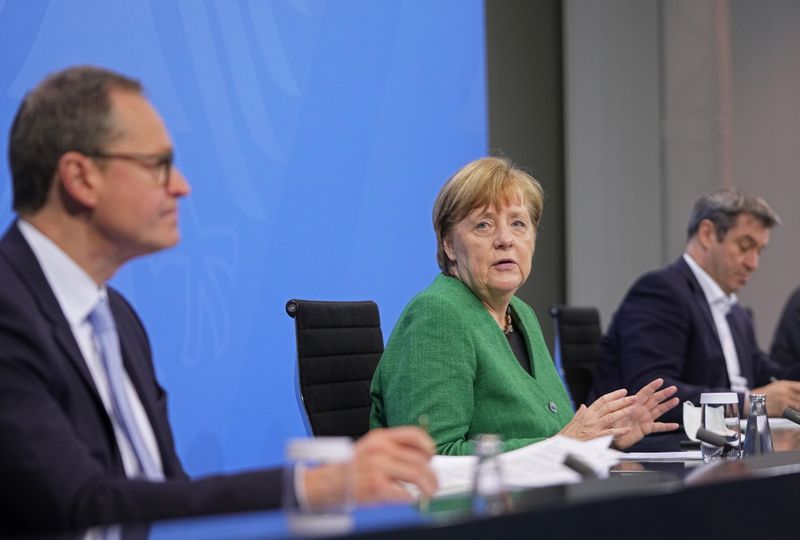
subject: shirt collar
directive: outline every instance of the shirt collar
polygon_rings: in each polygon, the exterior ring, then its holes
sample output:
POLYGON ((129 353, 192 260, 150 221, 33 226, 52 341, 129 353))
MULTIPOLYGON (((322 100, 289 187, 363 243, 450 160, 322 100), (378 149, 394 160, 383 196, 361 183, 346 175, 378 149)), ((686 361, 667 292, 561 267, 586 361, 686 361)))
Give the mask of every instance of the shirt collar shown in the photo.
POLYGON ((707 301, 710 306, 722 306, 726 314, 738 300, 735 294, 726 295, 717 283, 688 253, 684 253, 683 258, 693 273, 705 295, 707 301))
POLYGON ((18 227, 21 233, 31 248, 69 324, 73 326, 83 323, 100 299, 107 295, 105 284, 99 287, 85 271, 50 239, 30 223, 20 218, 18 222, 18 227))

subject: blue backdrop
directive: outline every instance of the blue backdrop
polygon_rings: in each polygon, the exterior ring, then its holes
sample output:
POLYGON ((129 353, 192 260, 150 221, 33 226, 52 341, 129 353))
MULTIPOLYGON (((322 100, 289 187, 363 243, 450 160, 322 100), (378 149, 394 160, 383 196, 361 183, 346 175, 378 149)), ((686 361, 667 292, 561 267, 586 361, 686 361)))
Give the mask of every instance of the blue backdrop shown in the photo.
MULTIPOLYGON (((285 438, 305 433, 294 395, 294 330, 283 308, 288 298, 377 300, 386 338, 407 300, 431 281, 437 269, 430 213, 435 193, 454 169, 487 152, 487 133, 483 9, 482 0, 203 1, 199 0, 74 0, 68 1, 0 0, 0 145, 5 151, 9 126, 23 94, 49 72, 78 62, 104 65, 140 79, 172 132, 180 167, 194 188, 181 207, 182 242, 177 248, 130 263, 112 280, 133 302, 149 329, 159 378, 170 394, 170 413, 180 454, 190 474, 224 471, 280 462, 285 438)), ((0 176, 0 226, 11 221, 11 190, 7 162, 0 176)))

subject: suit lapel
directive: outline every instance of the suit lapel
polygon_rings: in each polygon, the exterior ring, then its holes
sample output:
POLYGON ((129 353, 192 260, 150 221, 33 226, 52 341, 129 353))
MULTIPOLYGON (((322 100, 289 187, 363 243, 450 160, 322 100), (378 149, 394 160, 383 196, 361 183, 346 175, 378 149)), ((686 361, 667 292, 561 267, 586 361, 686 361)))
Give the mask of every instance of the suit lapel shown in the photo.
MULTIPOLYGON (((727 319, 736 351, 741 375, 747 379, 749 384, 754 384, 755 376, 755 367, 752 360, 751 351, 747 351, 745 337, 748 331, 749 317, 740 306, 734 305, 728 315, 727 319)), ((705 295, 689 266, 681 259, 682 266, 681 271, 689 282, 693 297, 715 337, 717 346, 724 359, 721 342, 705 295)), ((727 365, 725 373, 727 374, 727 365)))
MULTIPOLYGON (((715 337, 714 342, 718 350, 719 356, 724 361, 725 356, 715 322, 707 299, 694 274, 682 256, 677 263, 679 271, 688 282, 692 300, 702 316, 707 326, 706 332, 715 337)), ((727 378, 727 366, 725 366, 725 372, 727 378)))
POLYGON ((746 335, 749 316, 746 313, 740 306, 734 306, 731 310, 727 318, 731 331, 739 362, 741 375, 745 377, 750 385, 754 385, 755 373, 755 367, 753 364, 751 355, 745 348, 744 336, 746 335))
POLYGON ((32 250, 20 232, 15 222, 8 230, 0 242, 0 255, 5 257, 10 265, 29 289, 41 314, 48 320, 52 327, 54 339, 64 354, 68 361, 79 374, 100 407, 104 409, 90 372, 75 339, 71 329, 45 276, 32 250))
POLYGON ((708 301, 694 274, 689 266, 681 257, 678 262, 679 271, 688 282, 692 299, 702 316, 710 330, 716 338, 717 343, 722 352, 721 343, 708 301))

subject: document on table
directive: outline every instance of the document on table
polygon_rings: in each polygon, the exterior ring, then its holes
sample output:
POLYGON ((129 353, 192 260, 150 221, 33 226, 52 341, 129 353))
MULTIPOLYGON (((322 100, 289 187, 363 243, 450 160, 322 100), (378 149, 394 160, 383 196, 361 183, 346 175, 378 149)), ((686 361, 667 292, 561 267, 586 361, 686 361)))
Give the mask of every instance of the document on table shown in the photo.
POLYGON ((701 450, 688 450, 690 451, 666 452, 639 452, 623 453, 618 458, 623 461, 690 461, 702 459, 701 450))
MULTIPOLYGON (((541 442, 499 455, 499 459, 504 482, 508 488, 526 488, 580 482, 582 476, 562 463, 568 454, 573 455, 588 465, 601 477, 607 476, 609 468, 618 462, 621 453, 609 448, 611 437, 603 437, 589 441, 580 441, 557 435, 541 442)), ((473 456, 435 456, 432 461, 432 466, 436 474, 439 485, 437 496, 466 492, 472 489, 477 458, 473 456)))

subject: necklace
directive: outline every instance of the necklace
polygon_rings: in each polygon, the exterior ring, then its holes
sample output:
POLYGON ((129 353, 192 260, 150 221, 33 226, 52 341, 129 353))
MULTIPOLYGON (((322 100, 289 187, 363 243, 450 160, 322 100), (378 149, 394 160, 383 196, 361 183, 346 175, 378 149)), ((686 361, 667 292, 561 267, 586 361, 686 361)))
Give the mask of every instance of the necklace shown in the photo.
POLYGON ((511 314, 510 310, 510 306, 506 309, 505 322, 505 326, 502 332, 506 335, 510 335, 514 331, 511 314))

